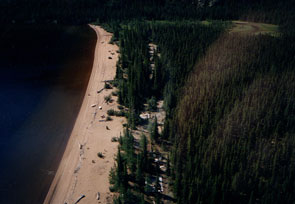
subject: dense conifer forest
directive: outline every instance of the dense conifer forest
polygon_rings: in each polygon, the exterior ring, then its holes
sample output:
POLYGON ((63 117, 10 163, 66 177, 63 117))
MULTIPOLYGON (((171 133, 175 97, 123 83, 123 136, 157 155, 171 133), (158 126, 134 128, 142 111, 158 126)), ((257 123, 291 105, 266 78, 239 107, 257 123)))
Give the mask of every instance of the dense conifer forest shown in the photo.
POLYGON ((143 108, 143 104, 150 98, 154 97, 158 99, 165 97, 166 110, 169 114, 176 104, 178 87, 183 85, 185 78, 192 69, 197 59, 204 55, 206 48, 217 38, 227 25, 227 23, 215 22, 205 25, 201 22, 179 21, 174 22, 158 21, 141 22, 137 21, 132 21, 126 25, 115 23, 109 23, 110 30, 114 32, 113 42, 119 39, 120 51, 120 59, 117 65, 116 77, 119 88, 118 97, 118 102, 129 108, 129 123, 133 128, 137 123, 138 115, 143 108), (153 50, 153 55, 151 55, 149 43, 157 44, 157 48, 153 50), (183 37, 185 32, 185 38, 183 37))
MULTIPOLYGON (((128 107, 134 114, 129 114, 129 127, 135 128, 138 123, 134 122, 142 109, 142 105, 152 96, 164 100, 167 115, 163 132, 157 136, 156 143, 167 141, 172 167, 172 171, 166 172, 170 177, 170 184, 177 203, 291 203, 295 200, 294 187, 294 113, 294 36, 290 24, 280 23, 280 34, 275 36, 269 35, 237 34, 227 32, 231 24, 218 21, 209 22, 173 21, 156 21, 132 22, 127 25, 112 24, 111 29, 115 34, 115 40, 119 41, 121 57, 117 67, 117 77, 120 81, 119 88, 120 102, 128 107), (150 63, 149 43, 158 45, 150 63), (136 82, 145 81, 146 87, 141 84, 136 87, 136 82), (141 70, 135 69, 141 66, 141 70)), ((127 175, 132 176, 132 167, 134 172, 139 171, 144 175, 148 175, 134 163, 133 167, 127 165, 127 175)), ((141 194, 133 194, 130 192, 139 192, 148 195, 145 190, 136 191, 126 185, 130 195, 137 197, 144 204, 141 194)), ((126 191, 119 190, 124 197, 119 197, 116 202, 135 203, 126 198, 126 191)), ((156 192, 154 196, 158 204, 162 200, 156 192)), ((153 131, 151 131, 151 140, 155 140, 153 131)))
MULTIPOLYGON (((144 194, 152 194, 144 184, 151 175, 161 178, 159 175, 159 167, 153 164, 152 152, 147 152, 146 146, 149 142, 144 135, 139 143, 146 145, 142 145, 141 150, 135 150, 134 147, 135 140, 129 128, 134 129, 142 123, 139 114, 144 108, 143 104, 148 103, 154 98, 155 100, 164 99, 166 112, 172 116, 177 103, 179 92, 179 88, 184 85, 185 79, 194 67, 196 61, 202 57, 211 43, 215 41, 228 25, 228 23, 218 22, 214 22, 207 24, 201 22, 181 21, 177 21, 173 22, 169 21, 132 21, 125 24, 109 23, 106 27, 114 33, 113 42, 117 42, 120 47, 120 58, 117 65, 116 78, 115 84, 118 88, 118 102, 128 108, 128 126, 122 138, 120 138, 120 145, 117 156, 115 169, 111 172, 111 184, 113 184, 112 190, 121 193, 116 202, 133 203, 144 202, 144 194), (128 185, 131 181, 134 185, 128 185), (131 192, 138 192, 134 194, 131 192)), ((157 117, 149 130, 151 143, 161 143, 166 137, 158 133, 157 117)), ((156 199, 160 202, 160 194, 155 194, 156 199)))
POLYGON ((2 15, 0 21, 5 23, 34 22, 77 24, 95 22, 114 33, 111 43, 117 43, 120 48, 120 54, 114 84, 118 89, 118 101, 124 108, 124 114, 128 119, 123 136, 119 138, 119 146, 115 165, 110 174, 111 191, 119 192, 115 203, 150 203, 149 196, 157 203, 252 203, 294 203, 295 196, 295 57, 294 1, 267 1, 191 0, 176 1, 170 0, 149 1, 145 0, 133 1, 129 0, 45 1, 5 0, 0 3, 2 15), (163 99, 166 115, 163 131, 158 132, 157 118, 152 121, 149 136, 142 135, 140 139, 135 139, 132 131, 145 122, 138 116, 148 105, 150 110, 156 110, 155 103, 163 99), (277 35, 233 33, 229 31, 232 26, 231 20, 236 19, 276 24, 280 27, 277 35), (166 170, 161 172, 154 162, 153 152, 149 149, 162 147, 167 153, 165 160, 166 170), (161 194, 160 174, 165 174, 169 181, 170 190, 174 195, 169 199, 161 194), (151 174, 155 179, 155 190, 148 189, 149 178, 151 174))
POLYGON ((184 87, 182 96, 173 119, 173 126, 174 146, 172 151, 174 168, 173 178, 174 182, 174 191, 177 196, 178 203, 278 203, 291 203, 295 200, 294 189, 294 157, 294 110, 294 44, 287 39, 267 36, 245 36, 225 35, 215 42, 206 55, 196 66, 184 87))
MULTIPOLYGON (((155 21, 141 22, 135 21, 126 25, 110 24, 115 35, 114 39, 119 41, 121 57, 117 66, 117 77, 119 84, 119 102, 129 108, 128 122, 131 128, 135 128, 139 120, 138 115, 149 98, 153 96, 159 99, 163 98, 167 115, 164 131, 156 137, 151 130, 151 139, 157 138, 156 143, 167 141, 174 144, 169 145, 172 167, 170 178, 171 186, 177 203, 278 203, 282 200, 286 203, 292 203, 295 198, 294 189, 295 185, 294 180, 294 106, 294 38, 291 33, 282 31, 279 36, 263 35, 247 35, 230 33, 226 30, 231 24, 220 22, 191 22, 185 21, 179 22, 155 21), (149 43, 158 45, 150 62, 149 43)), ((135 164, 135 158, 133 166, 126 165, 125 172, 131 179, 138 170, 145 176, 144 170, 138 168, 135 164)), ((118 190, 124 197, 119 197, 117 201, 130 203, 126 190, 118 190)), ((126 156, 126 164, 130 163, 128 155, 128 150, 126 156)), ((131 190, 129 185, 127 181, 125 188, 131 190)), ((141 189, 140 193, 148 193, 141 189)), ((135 196, 129 191, 128 195, 135 196)), ((158 194, 154 197, 157 201, 158 194)))
POLYGON ((55 22, 67 24, 83 24, 99 20, 101 22, 108 22, 111 20, 128 20, 132 19, 161 20, 200 19, 198 20, 209 19, 224 20, 239 19, 264 22, 287 25, 294 21, 293 9, 295 6, 294 0, 285 0, 281 1, 269 0, 242 0, 238 1, 224 0, 135 0, 70 0, 72 1, 64 0, 0 0, 0 10, 1 14, 0 19, 0 23, 11 23, 12 21, 18 23, 26 22, 30 23, 35 22, 50 23, 55 22))

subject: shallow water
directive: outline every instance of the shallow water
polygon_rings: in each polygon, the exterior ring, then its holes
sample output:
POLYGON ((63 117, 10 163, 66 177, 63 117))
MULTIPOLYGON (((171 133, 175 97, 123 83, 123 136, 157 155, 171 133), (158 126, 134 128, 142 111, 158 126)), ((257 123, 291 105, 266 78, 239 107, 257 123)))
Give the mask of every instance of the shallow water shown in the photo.
POLYGON ((92 67, 96 38, 95 32, 87 26, 28 25, 15 25, 13 26, 3 26, 0 32, 0 162, 0 203, 42 203, 45 197, 63 153, 82 102, 85 93, 92 67))

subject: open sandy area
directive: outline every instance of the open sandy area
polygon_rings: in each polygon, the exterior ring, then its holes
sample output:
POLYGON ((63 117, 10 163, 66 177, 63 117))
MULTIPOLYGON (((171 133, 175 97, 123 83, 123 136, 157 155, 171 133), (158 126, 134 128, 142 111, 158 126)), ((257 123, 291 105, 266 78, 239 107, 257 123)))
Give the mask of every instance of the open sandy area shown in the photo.
POLYGON ((122 123, 125 123, 124 118, 114 117, 112 121, 106 121, 107 110, 112 108, 115 109, 117 108, 116 98, 113 97, 114 102, 107 104, 103 98, 111 93, 115 89, 105 89, 98 93, 99 90, 104 89, 104 80, 111 80, 115 77, 116 67, 116 63, 118 59, 117 46, 109 44, 112 35, 99 27, 91 25, 97 34, 97 41, 95 51, 95 56, 92 71, 86 93, 79 113, 60 164, 45 200, 44 203, 60 204, 69 203, 75 203, 82 195, 86 195, 79 202, 79 204, 90 203, 112 203, 112 196, 109 190, 109 172, 114 163, 114 157, 117 151, 117 147, 118 143, 110 141, 112 137, 118 137, 122 131, 122 123), (98 152, 103 152, 104 158, 97 157, 98 152), (97 200, 98 191, 101 199, 97 200), (103 107, 100 110, 99 106, 103 107))

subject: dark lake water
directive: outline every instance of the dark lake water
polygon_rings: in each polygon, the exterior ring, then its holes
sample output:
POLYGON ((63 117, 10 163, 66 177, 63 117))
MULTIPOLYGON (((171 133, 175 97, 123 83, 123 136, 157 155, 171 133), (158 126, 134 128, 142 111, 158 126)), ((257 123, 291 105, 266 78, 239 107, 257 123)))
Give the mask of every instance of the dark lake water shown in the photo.
POLYGON ((0 34, 0 163, 0 203, 42 203, 46 195, 65 148, 85 93, 91 71, 96 40, 96 34, 89 26, 29 25, 9 25, 1 27, 0 34))

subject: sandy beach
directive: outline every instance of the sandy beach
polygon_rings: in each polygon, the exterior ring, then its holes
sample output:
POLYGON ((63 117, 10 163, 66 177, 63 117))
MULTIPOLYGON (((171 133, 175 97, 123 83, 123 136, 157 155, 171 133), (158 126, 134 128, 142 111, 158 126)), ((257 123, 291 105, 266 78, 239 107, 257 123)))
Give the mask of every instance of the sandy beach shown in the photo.
POLYGON ((111 194, 109 190, 109 172, 114 163, 114 157, 117 151, 117 147, 118 143, 110 141, 112 137, 118 137, 122 131, 122 123, 124 123, 124 118, 114 117, 112 121, 106 121, 107 110, 112 108, 117 109, 116 97, 113 97, 114 101, 108 104, 105 102, 104 97, 111 94, 114 89, 105 89, 98 93, 98 91, 104 88, 104 80, 111 80, 115 77, 116 67, 116 63, 118 59, 117 46, 109 44, 112 35, 98 26, 91 25, 97 35, 97 40, 94 61, 91 75, 81 108, 70 137, 62 159, 44 202, 46 204, 50 203, 54 204, 75 203, 82 195, 86 195, 78 203, 112 203, 111 194), (97 153, 102 152, 105 158, 99 158, 97 153), (98 192, 101 199, 97 200, 98 192), (99 108, 101 105, 102 109, 99 108))

